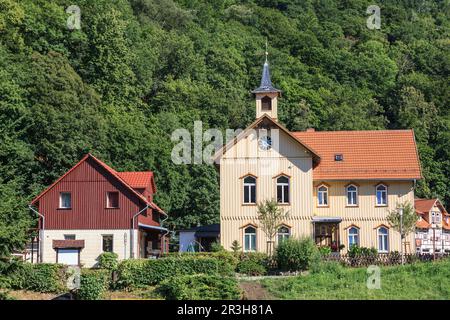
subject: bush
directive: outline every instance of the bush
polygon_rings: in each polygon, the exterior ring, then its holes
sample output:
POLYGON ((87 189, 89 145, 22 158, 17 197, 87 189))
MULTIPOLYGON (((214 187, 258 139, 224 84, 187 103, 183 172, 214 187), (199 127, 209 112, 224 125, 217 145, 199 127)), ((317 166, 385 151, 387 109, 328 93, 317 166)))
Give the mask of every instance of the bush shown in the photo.
POLYGON ((299 239, 290 238, 285 240, 278 244, 275 255, 278 266, 281 270, 297 271, 304 270, 308 269, 313 261, 320 259, 320 256, 317 248, 313 240, 308 237, 303 238, 299 239))
POLYGON ((13 289, 24 289, 43 293, 52 292, 56 293, 65 291, 67 278, 66 267, 62 265, 45 263, 41 264, 22 263, 16 266, 13 271, 6 276, 9 278, 9 287, 13 289))
POLYGON ((233 275, 236 269, 237 265, 239 261, 238 257, 232 253, 224 250, 225 251, 213 252, 178 252, 168 253, 163 256, 166 257, 173 257, 177 258, 186 257, 204 257, 213 258, 217 259, 219 263, 220 273, 228 275, 233 275))
POLYGON ((269 259, 268 255, 263 253, 250 252, 248 253, 241 253, 239 257, 239 263, 237 264, 236 271, 240 273, 246 274, 252 276, 264 275, 267 274, 269 263, 269 259))
POLYGON ((116 253, 112 252, 103 252, 98 258, 98 267, 104 269, 106 269, 112 271, 116 270, 118 265, 118 256, 116 253))
POLYGON ((9 292, 1 291, 0 291, 0 301, 3 300, 16 300, 7 293, 9 292))
POLYGON ((224 247, 218 242, 213 242, 211 245, 211 252, 220 252, 225 251, 224 247))
POLYGON ((102 270, 83 270, 80 279, 80 286, 76 293, 77 299, 82 300, 101 300, 108 286, 108 281, 109 273, 102 270))
POLYGON ((378 252, 376 248, 374 248, 360 247, 356 245, 352 245, 349 250, 348 253, 350 258, 361 256, 377 258, 378 252))
POLYGON ((331 254, 331 252, 332 252, 330 247, 326 246, 323 246, 318 248, 319 251, 322 256, 327 256, 331 254))
POLYGON ((340 278, 344 271, 344 268, 341 263, 334 261, 320 261, 312 263, 310 269, 312 273, 317 273, 332 274, 340 278))
POLYGON ((224 277, 217 275, 186 275, 179 277, 173 277, 162 282, 158 289, 159 293, 163 295, 166 299, 175 300, 233 300, 240 299, 241 295, 237 280, 232 277, 224 277))
POLYGON ((117 278, 117 287, 121 288, 136 287, 141 287, 158 284, 164 280, 173 276, 189 275, 198 273, 213 274, 226 274, 228 270, 222 270, 221 266, 223 263, 216 258, 196 256, 187 256, 169 257, 151 260, 125 260, 119 264, 117 278))

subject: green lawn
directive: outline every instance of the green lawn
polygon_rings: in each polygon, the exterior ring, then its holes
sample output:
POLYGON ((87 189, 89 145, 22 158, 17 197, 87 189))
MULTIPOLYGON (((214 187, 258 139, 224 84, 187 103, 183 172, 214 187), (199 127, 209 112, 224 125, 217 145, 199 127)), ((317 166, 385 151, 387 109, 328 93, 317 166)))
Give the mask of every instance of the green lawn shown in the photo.
POLYGON ((381 289, 368 289, 366 284, 368 276, 366 268, 330 268, 331 270, 290 278, 260 280, 262 284, 270 294, 279 299, 384 299, 450 299, 450 259, 438 262, 418 263, 411 265, 388 267, 381 267, 381 289))

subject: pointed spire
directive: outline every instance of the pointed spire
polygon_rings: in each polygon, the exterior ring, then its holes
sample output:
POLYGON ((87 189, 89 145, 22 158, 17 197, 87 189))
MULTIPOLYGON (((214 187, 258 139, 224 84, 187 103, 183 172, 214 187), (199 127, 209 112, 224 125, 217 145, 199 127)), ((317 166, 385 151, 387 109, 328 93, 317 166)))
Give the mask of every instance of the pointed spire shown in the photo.
POLYGON ((277 93, 282 92, 278 89, 274 88, 271 81, 269 65, 268 60, 268 50, 267 39, 266 41, 265 62, 263 66, 262 76, 261 79, 260 86, 251 92, 254 93, 264 93, 275 92, 277 93))

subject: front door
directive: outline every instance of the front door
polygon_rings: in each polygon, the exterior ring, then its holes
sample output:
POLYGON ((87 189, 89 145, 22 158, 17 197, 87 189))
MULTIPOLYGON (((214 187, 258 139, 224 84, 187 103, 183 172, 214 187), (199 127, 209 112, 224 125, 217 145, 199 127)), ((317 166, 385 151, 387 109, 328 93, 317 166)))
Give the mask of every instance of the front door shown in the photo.
POLYGON ((339 251, 339 223, 322 223, 316 222, 314 229, 314 236, 316 244, 321 247, 325 246, 331 248, 333 252, 339 251))

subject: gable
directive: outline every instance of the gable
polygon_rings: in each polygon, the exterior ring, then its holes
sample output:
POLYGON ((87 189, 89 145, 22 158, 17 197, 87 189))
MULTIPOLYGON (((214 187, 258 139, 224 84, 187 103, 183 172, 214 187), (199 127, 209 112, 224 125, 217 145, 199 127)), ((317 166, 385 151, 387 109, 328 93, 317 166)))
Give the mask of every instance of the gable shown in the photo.
POLYGON ((314 150, 294 137, 290 132, 268 116, 264 115, 248 127, 240 134, 220 149, 214 156, 215 162, 222 158, 259 158, 286 157, 313 158, 318 161, 320 158, 314 150), (261 149, 258 144, 260 137, 270 135, 272 142, 272 148, 266 151, 261 149))

